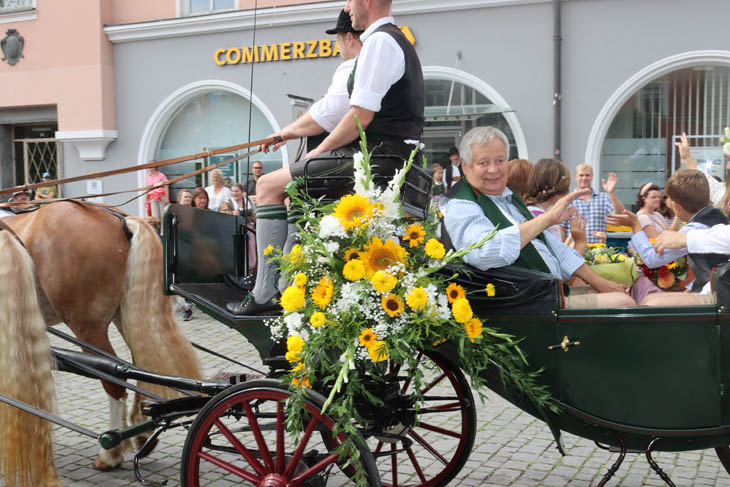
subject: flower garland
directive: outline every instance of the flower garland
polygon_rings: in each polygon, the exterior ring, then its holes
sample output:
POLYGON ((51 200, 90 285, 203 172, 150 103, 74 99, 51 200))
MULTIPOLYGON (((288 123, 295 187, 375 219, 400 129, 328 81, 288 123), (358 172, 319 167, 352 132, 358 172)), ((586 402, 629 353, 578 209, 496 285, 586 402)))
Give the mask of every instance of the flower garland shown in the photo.
MULTIPOLYGON (((432 350, 448 340, 455 344, 460 364, 477 390, 486 384, 479 375, 493 360, 498 363, 508 380, 541 407, 552 408, 546 390, 534 383, 535 374, 524 371, 526 362, 516 343, 509 336, 487 327, 474 314, 464 289, 456 283, 446 284, 455 274, 444 269, 447 265, 458 266, 466 253, 483 245, 492 235, 465 249, 447 252, 437 237, 441 214, 434 207, 425 221, 406 221, 399 201, 401 187, 412 164, 413 156, 384 189, 374 187, 370 174, 370 155, 361 131, 361 153, 354 155, 355 191, 329 206, 299 194, 294 183, 288 190, 292 202, 301 212, 299 242, 288 255, 281 255, 280 249, 273 249, 272 255, 291 284, 281 295, 282 316, 268 322, 274 339, 287 342, 286 358, 293 366, 284 380, 295 388, 295 394, 288 404, 287 426, 296 433, 303 427, 301 414, 305 387, 313 387, 328 396, 323 409, 330 410, 336 422, 334 430, 352 434, 357 431, 353 420, 363 427, 369 423, 355 406, 365 399, 376 405, 379 400, 367 391, 365 376, 384 380, 387 360, 417 370, 416 357, 419 351, 432 350)), ((347 441, 339 452, 357 458, 357 450, 347 441)), ((495 285, 487 283, 481 292, 495 297, 495 285)), ((359 485, 365 482, 360 471, 354 478, 359 485)), ((420 378, 417 373, 413 379, 417 391, 420 378)))

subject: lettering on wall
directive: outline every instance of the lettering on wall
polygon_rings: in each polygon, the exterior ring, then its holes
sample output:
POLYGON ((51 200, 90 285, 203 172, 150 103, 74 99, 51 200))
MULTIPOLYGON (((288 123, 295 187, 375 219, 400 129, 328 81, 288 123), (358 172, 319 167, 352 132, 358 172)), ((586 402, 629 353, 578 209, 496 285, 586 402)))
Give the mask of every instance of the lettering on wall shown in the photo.
MULTIPOLYGON (((320 40, 314 40, 276 43, 267 45, 258 45, 241 47, 219 48, 214 51, 214 62, 219 66, 268 62, 288 61, 293 60, 337 57, 340 53, 339 43, 328 39, 320 40)), ((399 28, 411 43, 415 45, 415 39, 409 27, 404 26, 399 28)))

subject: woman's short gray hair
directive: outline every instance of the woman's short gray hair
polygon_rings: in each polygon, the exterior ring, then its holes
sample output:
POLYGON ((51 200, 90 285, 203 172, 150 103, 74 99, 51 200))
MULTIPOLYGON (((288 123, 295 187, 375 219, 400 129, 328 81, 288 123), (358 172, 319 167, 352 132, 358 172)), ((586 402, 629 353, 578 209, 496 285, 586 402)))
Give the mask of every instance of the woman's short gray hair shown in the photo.
POLYGON ((219 176, 222 181, 224 177, 223 174, 222 170, 218 169, 213 169, 210 174, 212 180, 213 176, 217 176, 215 175, 219 176))
POLYGON ((507 137, 502 131, 495 127, 491 126, 485 126, 481 127, 475 127, 465 134, 460 143, 460 155, 465 165, 470 165, 472 161, 472 145, 486 145, 490 143, 495 139, 500 139, 504 144, 509 154, 510 143, 507 137))

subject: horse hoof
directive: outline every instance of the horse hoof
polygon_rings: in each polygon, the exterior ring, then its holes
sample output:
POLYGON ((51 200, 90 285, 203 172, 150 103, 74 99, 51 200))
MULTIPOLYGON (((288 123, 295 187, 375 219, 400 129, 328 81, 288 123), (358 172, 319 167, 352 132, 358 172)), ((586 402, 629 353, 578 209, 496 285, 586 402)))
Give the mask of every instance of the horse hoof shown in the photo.
POLYGON ((102 450, 99 454, 93 463, 94 468, 100 471, 108 471, 113 470, 119 467, 122 463, 124 458, 122 452, 116 452, 112 450, 102 450))

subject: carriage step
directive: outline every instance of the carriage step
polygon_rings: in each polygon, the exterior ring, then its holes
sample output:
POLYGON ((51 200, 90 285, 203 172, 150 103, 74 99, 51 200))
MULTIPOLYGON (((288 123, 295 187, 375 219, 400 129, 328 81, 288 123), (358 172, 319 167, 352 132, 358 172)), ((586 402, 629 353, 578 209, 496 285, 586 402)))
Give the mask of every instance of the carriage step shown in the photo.
POLYGON ((247 294, 246 292, 225 283, 183 283, 169 285, 172 291, 184 297, 190 301, 200 309, 219 320, 230 324, 243 325, 255 323, 263 323, 263 321, 278 315, 270 313, 265 315, 249 316, 240 316, 232 314, 225 306, 229 303, 242 301, 247 294))

